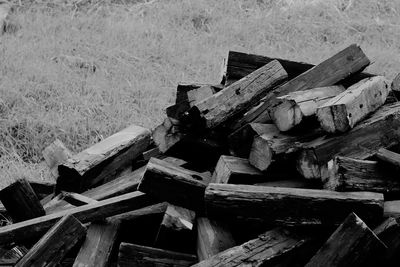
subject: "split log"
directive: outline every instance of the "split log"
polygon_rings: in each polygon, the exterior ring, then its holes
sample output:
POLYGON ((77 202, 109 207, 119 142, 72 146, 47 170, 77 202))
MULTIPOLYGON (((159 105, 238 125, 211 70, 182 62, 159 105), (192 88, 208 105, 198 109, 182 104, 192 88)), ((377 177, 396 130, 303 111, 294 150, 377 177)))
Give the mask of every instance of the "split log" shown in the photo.
POLYGON ((16 265, 16 266, 20 267, 24 266, 28 267, 41 266, 56 266, 64 257, 79 241, 83 239, 86 233, 86 227, 81 224, 73 215, 67 215, 61 219, 40 239, 16 265))
POLYGON ((230 230, 228 226, 220 222, 215 220, 211 220, 206 217, 199 217, 197 220, 197 254, 199 261, 205 260, 219 253, 235 246, 236 243, 230 230))
POLYGON ((274 110, 272 115, 272 119, 277 127, 281 131, 287 131, 300 124, 305 117, 309 117, 315 115, 318 107, 326 102, 344 91, 346 89, 342 86, 338 85, 336 86, 332 86, 315 88, 303 91, 292 92, 287 95, 278 98, 281 102, 274 110))
POLYGON ((163 123, 158 126, 153 130, 152 131, 152 136, 153 140, 161 152, 164 153, 166 152, 172 147, 184 138, 185 134, 181 132, 179 124, 180 123, 176 120, 168 117, 164 119, 163 123))
POLYGON ((58 177, 58 166, 62 164, 72 157, 72 152, 67 148, 65 146, 61 140, 57 139, 43 150, 43 157, 52 174, 54 177, 58 177))
POLYGON ((107 267, 111 262, 111 257, 112 251, 115 246, 119 228, 119 222, 97 222, 91 224, 88 229, 85 241, 83 243, 72 267, 107 267))
POLYGON ((357 159, 365 159, 374 155, 379 148, 384 147, 388 147, 397 143, 400 137, 400 102, 394 104, 386 105, 377 110, 371 117, 363 121, 350 131, 345 134, 337 136, 325 136, 312 141, 305 145, 300 154, 298 159, 297 168, 302 175, 306 178, 313 179, 321 179, 327 169, 327 163, 337 155, 349 157, 357 159))
POLYGON ((136 191, 131 193, 90 204, 78 207, 36 218, 13 224, 2 227, 0 227, 0 245, 12 242, 18 242, 39 236, 45 231, 52 227, 61 217, 68 215, 72 215, 83 223, 87 223, 129 211, 147 206, 156 203, 145 194, 136 191))
POLYGON ((15 223, 46 215, 44 209, 36 195, 31 186, 26 179, 22 178, 17 180, 13 183, 0 191, 0 199, 7 211, 13 222, 15 223))
POLYGON ((207 177, 203 177, 202 173, 195 172, 152 157, 147 165, 145 172, 139 185, 138 190, 170 203, 196 211, 203 209, 204 191, 207 185, 207 177))
POLYGON ((271 187, 244 185, 216 184, 210 184, 205 191, 206 214, 216 217, 226 216, 236 218, 258 218, 266 222, 277 223, 287 225, 339 225, 349 213, 353 211, 358 213, 365 221, 372 223, 380 222, 383 215, 383 195, 378 193, 364 192, 349 192, 341 193, 332 191, 312 189, 288 188, 271 187))
POLYGON ((352 86, 345 91, 318 107, 316 113, 322 127, 326 131, 331 133, 340 132, 345 132, 354 127, 355 125, 384 104, 390 90, 389 83, 383 76, 377 76, 375 77, 365 79, 352 86))
POLYGON ((300 249, 308 244, 309 239, 304 237, 299 236, 284 229, 277 228, 266 232, 255 239, 249 241, 239 246, 233 247, 213 256, 211 258, 204 260, 193 266, 194 267, 201 267, 222 266, 226 267, 243 266, 271 266, 276 266, 272 263, 279 264, 280 261, 288 260, 287 258, 294 257, 300 249))
POLYGON ((222 183, 245 184, 253 184, 262 180, 266 177, 257 169, 250 165, 248 160, 246 159, 230 156, 223 155, 220 158, 215 169, 211 182, 214 183, 222 183))
POLYGON ((387 247, 382 242, 355 213, 351 213, 337 229, 320 249, 306 265, 306 267, 319 266, 365 266, 370 264, 371 254, 375 257, 384 251, 387 247))
POLYGON ((214 128, 232 118, 240 115, 257 102, 276 86, 283 82, 287 78, 287 74, 278 61, 275 60, 258 69, 240 80, 225 88, 216 94, 204 100, 194 104, 192 108, 189 111, 189 120, 202 127, 204 126, 209 129, 214 128))
POLYGON ((118 173, 128 166, 132 164, 133 160, 146 150, 150 143, 150 130, 137 126, 133 125, 109 137, 79 153, 71 158, 64 164, 59 166, 59 177, 57 181, 56 192, 60 192, 61 190, 80 193, 96 185, 113 180, 118 173))
POLYGON ((375 235, 388 247, 384 252, 382 257, 382 261, 380 264, 383 266, 397 266, 400 259, 400 226, 395 219, 391 217, 386 220, 376 228, 374 230, 375 235))
POLYGON ((145 266, 162 267, 166 266, 171 267, 185 267, 192 266, 197 260, 196 256, 189 254, 180 253, 171 251, 148 247, 125 243, 121 243, 120 248, 119 246, 118 264, 119 267, 140 267, 145 266))
POLYGON ((375 155, 378 159, 391 165, 397 168, 400 168, 400 154, 390 151, 384 148, 380 148, 375 155))

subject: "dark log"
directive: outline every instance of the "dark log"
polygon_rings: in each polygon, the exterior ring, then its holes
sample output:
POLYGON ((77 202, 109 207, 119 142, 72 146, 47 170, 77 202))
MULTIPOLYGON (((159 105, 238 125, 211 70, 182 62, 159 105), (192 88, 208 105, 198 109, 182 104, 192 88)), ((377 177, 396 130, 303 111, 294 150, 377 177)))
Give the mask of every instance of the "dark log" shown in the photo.
POLYGON ((64 164, 60 165, 58 169, 60 175, 57 181, 56 192, 60 192, 61 190, 80 193, 96 185, 115 179, 117 174, 133 163, 133 160, 146 150, 150 143, 150 130, 134 125, 133 125, 109 137, 79 153, 71 158, 64 164))
POLYGON ((384 148, 380 148, 375 155, 378 159, 391 165, 397 168, 400 168, 400 154, 393 152, 384 148))
POLYGON ((376 228, 374 230, 375 235, 388 247, 384 252, 382 257, 382 261, 379 263, 383 266, 397 266, 400 259, 400 226, 395 219, 391 217, 386 220, 376 228))
POLYGON ((0 191, 0 199, 7 211, 13 222, 15 223, 46 215, 44 209, 36 195, 31 186, 26 179, 22 178, 17 180, 13 183, 0 191))
POLYGON ((106 222, 100 222, 92 223, 88 228, 86 238, 82 245, 73 265, 73 267, 108 267, 111 262, 111 255, 117 239, 119 228, 119 222, 106 222))
POLYGON ((161 202, 163 203, 159 203, 152 205, 146 206, 146 207, 135 210, 130 211, 113 216, 109 218, 108 219, 108 220, 113 221, 124 223, 125 222, 133 221, 141 217, 151 215, 160 215, 161 219, 164 215, 167 208, 169 204, 166 202, 161 202))
POLYGON ((39 199, 42 199, 50 195, 54 192, 55 184, 55 182, 45 181, 29 181, 29 183, 31 186, 36 195, 39 199))
MULTIPOLYGON (((184 102, 195 102, 196 97, 199 93, 201 95, 205 92, 198 92, 197 93, 198 89, 203 88, 208 86, 212 90, 212 94, 213 94, 219 91, 223 88, 223 85, 213 85, 209 84, 193 83, 181 83, 177 85, 176 94, 176 99, 175 104, 178 104, 184 102)), ((205 90, 208 91, 208 89, 205 90)))
POLYGON ((321 125, 324 130, 331 133, 340 132, 345 132, 353 128, 356 124, 364 119, 368 115, 376 110, 385 103, 387 97, 390 90, 389 81, 382 76, 370 77, 359 82, 317 108, 316 114, 321 125))
POLYGON ((261 181, 265 179, 265 176, 257 169, 250 165, 248 160, 246 159, 230 156, 223 155, 220 158, 215 169, 211 182, 214 183, 222 183, 245 184, 253 184, 261 181))
POLYGON ((138 188, 141 191, 167 202, 196 211, 203 209, 204 191, 207 185, 207 177, 203 177, 202 173, 195 172, 169 163, 165 161, 154 158, 152 158, 147 165, 145 172, 138 188))
POLYGON ((383 215, 383 195, 378 193, 364 192, 348 192, 342 193, 326 190, 274 187, 243 185, 219 184, 209 184, 205 192, 205 197, 206 211, 209 216, 218 217, 224 216, 236 218, 257 218, 267 222, 288 225, 325 225, 327 226, 340 224, 347 215, 352 211, 356 212, 366 221, 372 224, 380 222, 383 215))
POLYGON ((330 237, 326 242, 307 264, 306 267, 335 266, 367 266, 371 264, 370 260, 372 254, 375 257, 379 256, 387 248, 382 242, 355 213, 351 213, 330 237))
POLYGON ((392 81, 391 86, 391 90, 397 93, 399 93, 400 91, 400 73, 398 73, 392 81))
POLYGON ((21 267, 24 266, 28 267, 41 266, 56 266, 68 252, 71 249, 82 239, 83 239, 86 233, 86 227, 81 224, 73 215, 66 215, 57 222, 28 252, 15 266, 21 267))
POLYGON ((57 178, 58 176, 58 166, 62 164, 72 157, 72 152, 67 148, 65 146, 59 139, 57 139, 43 150, 43 157, 53 176, 57 178))
POLYGON ((236 243, 230 230, 228 226, 225 224, 215 220, 211 220, 206 217, 199 217, 197 220, 197 254, 199 261, 203 261, 219 253, 235 246, 236 243))
POLYGON ((62 191, 62 197, 65 201, 74 206, 80 206, 92 203, 97 203, 98 201, 85 196, 77 193, 70 192, 66 192, 62 191))
POLYGON ((188 254, 181 253, 165 250, 155 248, 136 245, 135 244, 121 243, 120 248, 119 246, 118 264, 119 267, 179 267, 185 267, 192 266, 197 260, 196 256, 188 254))

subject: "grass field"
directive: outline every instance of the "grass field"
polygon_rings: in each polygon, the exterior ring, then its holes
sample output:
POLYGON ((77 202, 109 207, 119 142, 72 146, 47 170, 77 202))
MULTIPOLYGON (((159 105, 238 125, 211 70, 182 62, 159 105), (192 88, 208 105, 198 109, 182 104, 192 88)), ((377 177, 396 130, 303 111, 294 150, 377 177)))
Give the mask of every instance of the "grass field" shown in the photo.
POLYGON ((388 1, 356 0, 259 0, 255 1, 237 0, 171 0, 144 2, 125 0, 41 1, 17 5, 11 19, 21 27, 14 33, 6 33, 0 38, 0 183, 24 174, 31 179, 48 179, 48 174, 42 162, 42 149, 56 138, 62 140, 71 151, 77 152, 132 123, 151 128, 161 121, 165 107, 174 100, 176 86, 179 81, 213 83, 219 82, 221 63, 228 50, 233 50, 317 63, 352 43, 358 43, 373 62, 368 71, 379 73, 391 78, 400 70, 400 2, 395 0, 388 1), (70 62, 69 58, 78 58, 96 69, 80 68, 70 62))

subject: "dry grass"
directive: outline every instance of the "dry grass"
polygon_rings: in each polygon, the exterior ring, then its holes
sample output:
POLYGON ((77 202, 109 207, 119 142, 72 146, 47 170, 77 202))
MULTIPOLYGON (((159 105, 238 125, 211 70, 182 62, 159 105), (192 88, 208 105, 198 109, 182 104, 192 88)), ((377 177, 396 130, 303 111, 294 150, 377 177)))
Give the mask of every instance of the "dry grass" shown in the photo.
POLYGON ((125 0, 71 1, 45 1, 41 0, 17 8, 12 19, 22 27, 15 33, 0 36, 0 170, 1 179, 16 177, 15 173, 28 174, 33 179, 44 179, 47 175, 41 164, 43 148, 56 138, 62 140, 68 148, 76 152, 133 123, 152 128, 161 120, 164 108, 173 101, 176 84, 180 81, 219 83, 221 63, 228 50, 236 50, 316 63, 352 43, 358 43, 374 63, 369 70, 383 74, 391 78, 400 68, 399 52, 400 48, 400 1, 347 0, 257 0, 224 0, 220 1, 202 0, 178 0, 143 2, 125 0), (96 67, 96 72, 71 64, 67 59, 75 57, 96 67))

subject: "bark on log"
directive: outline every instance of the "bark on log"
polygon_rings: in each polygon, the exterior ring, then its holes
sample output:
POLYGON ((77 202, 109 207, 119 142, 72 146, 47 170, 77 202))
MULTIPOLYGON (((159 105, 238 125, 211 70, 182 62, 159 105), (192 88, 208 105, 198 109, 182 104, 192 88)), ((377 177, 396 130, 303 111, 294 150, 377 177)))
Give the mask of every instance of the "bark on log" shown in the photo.
POLYGON ((384 252, 380 264, 383 266, 397 266, 400 259, 400 226, 395 219, 391 217, 386 220, 376 228, 374 230, 375 235, 388 247, 384 252))
POLYGON ((53 176, 57 178, 59 174, 58 173, 58 165, 60 165, 67 161, 68 159, 72 157, 72 152, 67 148, 65 146, 59 139, 57 139, 43 150, 43 157, 53 176))

